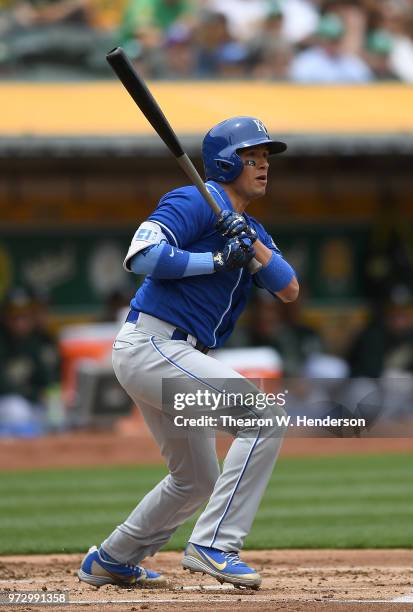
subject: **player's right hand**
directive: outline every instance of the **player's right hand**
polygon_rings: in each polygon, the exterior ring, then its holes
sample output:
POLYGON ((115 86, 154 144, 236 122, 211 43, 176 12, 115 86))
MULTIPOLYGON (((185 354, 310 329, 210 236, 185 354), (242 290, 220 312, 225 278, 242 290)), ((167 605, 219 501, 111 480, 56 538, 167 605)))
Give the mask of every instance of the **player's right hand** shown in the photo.
POLYGON ((224 247, 222 251, 218 251, 213 254, 214 269, 218 272, 242 268, 248 265, 248 264, 255 255, 255 251, 251 240, 246 234, 242 234, 241 236, 229 239, 224 247))

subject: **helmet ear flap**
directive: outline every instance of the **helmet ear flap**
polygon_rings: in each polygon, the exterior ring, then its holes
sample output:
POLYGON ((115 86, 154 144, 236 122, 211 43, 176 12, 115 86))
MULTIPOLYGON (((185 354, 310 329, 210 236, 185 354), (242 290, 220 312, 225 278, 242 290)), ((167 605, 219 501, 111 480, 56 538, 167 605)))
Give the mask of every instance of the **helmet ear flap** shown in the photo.
POLYGON ((221 159, 217 157, 214 161, 216 165, 217 168, 222 171, 225 172, 229 173, 233 168, 234 167, 234 163, 228 160, 221 159))
POLYGON ((234 181, 241 173, 243 169, 243 164, 241 159, 235 151, 229 158, 215 158, 214 163, 220 174, 219 178, 217 177, 221 182, 226 182, 228 183, 234 181))
POLYGON ((233 170, 230 181, 234 180, 240 175, 243 170, 244 165, 237 151, 236 151, 231 155, 231 159, 234 167, 233 170))

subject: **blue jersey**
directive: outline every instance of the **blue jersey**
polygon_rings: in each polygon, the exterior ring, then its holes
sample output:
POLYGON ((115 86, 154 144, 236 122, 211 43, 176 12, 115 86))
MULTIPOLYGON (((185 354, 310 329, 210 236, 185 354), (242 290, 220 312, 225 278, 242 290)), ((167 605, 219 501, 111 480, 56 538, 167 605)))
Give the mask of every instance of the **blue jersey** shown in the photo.
MULTIPOLYGON (((237 320, 244 309, 252 282, 252 275, 244 268, 235 270, 170 280, 155 279, 148 275, 132 300, 131 307, 177 326, 196 337, 200 341, 211 348, 217 348, 223 345, 232 332, 237 320)), ((173 190, 162 197, 157 207, 148 220, 158 224, 171 245, 187 251, 197 253, 214 252, 223 248, 227 240, 215 230, 216 216, 195 186, 187 186, 173 190)), ((212 180, 205 183, 222 210, 234 210, 230 200, 223 188, 212 180)), ((253 218, 243 213, 249 224, 255 229, 261 242, 279 255, 280 252, 262 225, 253 218)))

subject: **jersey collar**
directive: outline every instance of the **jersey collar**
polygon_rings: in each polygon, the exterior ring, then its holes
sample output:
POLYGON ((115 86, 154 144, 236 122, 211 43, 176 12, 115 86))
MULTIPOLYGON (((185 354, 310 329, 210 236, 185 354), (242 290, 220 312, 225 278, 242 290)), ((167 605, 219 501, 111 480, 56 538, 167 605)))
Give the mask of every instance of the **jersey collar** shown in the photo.
MULTIPOLYGON (((212 180, 208 180, 206 183, 207 187, 208 185, 211 193, 221 207, 224 201, 228 207, 224 208, 229 210, 236 211, 235 210, 229 197, 223 187, 218 183, 212 180)), ((242 214, 247 221, 250 221, 252 218, 245 210, 242 214)))
POLYGON ((209 188, 210 192, 219 205, 221 207, 226 210, 228 209, 233 211, 234 209, 231 201, 223 187, 218 183, 212 180, 207 180, 206 184, 209 188), (223 204, 227 205, 223 208, 223 204))

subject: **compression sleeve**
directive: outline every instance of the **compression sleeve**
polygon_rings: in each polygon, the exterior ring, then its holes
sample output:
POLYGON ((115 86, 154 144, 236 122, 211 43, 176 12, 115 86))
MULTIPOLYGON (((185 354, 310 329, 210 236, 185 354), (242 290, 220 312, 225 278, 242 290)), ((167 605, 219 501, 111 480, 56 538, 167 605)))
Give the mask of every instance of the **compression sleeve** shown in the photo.
POLYGON ((191 253, 187 251, 181 250, 168 244, 162 243, 148 248, 133 256, 130 262, 130 269, 137 274, 149 274, 156 279, 178 279, 183 277, 210 274, 214 272, 213 258, 212 253, 208 252, 204 253, 191 253))
POLYGON ((279 255, 273 252, 272 256, 267 265, 259 270, 256 275, 258 281, 261 286, 273 293, 278 292, 288 286, 295 274, 294 269, 279 255))

